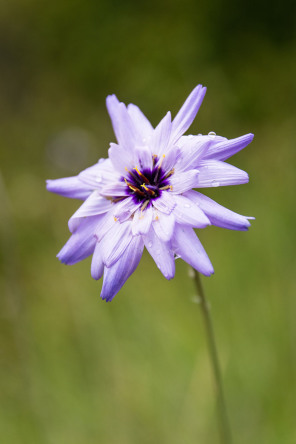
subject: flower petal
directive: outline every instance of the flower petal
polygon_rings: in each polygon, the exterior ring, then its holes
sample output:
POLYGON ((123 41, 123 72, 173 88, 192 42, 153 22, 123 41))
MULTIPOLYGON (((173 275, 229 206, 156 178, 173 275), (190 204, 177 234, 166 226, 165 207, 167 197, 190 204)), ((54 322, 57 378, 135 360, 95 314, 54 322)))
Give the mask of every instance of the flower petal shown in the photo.
POLYGON ((133 104, 129 104, 127 107, 128 112, 132 120, 134 125, 137 129, 139 133, 143 135, 143 142, 146 142, 145 138, 146 139, 150 138, 152 134, 153 130, 153 128, 150 122, 143 113, 137 106, 133 104))
POLYGON ((85 200, 90 195, 92 191, 91 187, 83 183, 79 180, 78 176, 70 177, 52 180, 46 180, 46 187, 48 191, 58 194, 65 197, 78 199, 85 200))
POLYGON ((121 201, 114 205, 113 214, 115 218, 119 220, 120 224, 121 223, 130 218, 133 214, 140 206, 142 204, 141 202, 137 203, 135 203, 133 197, 130 196, 125 199, 121 201))
POLYGON ((251 143, 254 137, 253 133, 250 133, 234 139, 227 140, 226 138, 222 141, 217 139, 217 143, 212 143, 209 149, 205 155, 205 159, 212 159, 224 161, 238 152, 244 148, 250 143, 251 143))
POLYGON ((206 88, 199 84, 191 93, 188 97, 176 116, 172 123, 172 129, 171 142, 175 142, 181 137, 183 133, 185 133, 190 126, 194 119, 200 107, 206 92, 206 88))
POLYGON ((166 153, 161 165, 162 170, 168 173, 169 172, 174 168, 180 155, 180 148, 176 146, 172 146, 167 153, 166 153))
POLYGON ((104 272, 104 278, 103 285, 101 293, 101 298, 107 301, 107 302, 111 301, 116 294, 121 288, 137 267, 140 261, 143 252, 144 244, 141 236, 137 236, 132 239, 130 243, 122 255, 118 260, 113 266, 109 268, 105 267, 104 272))
POLYGON ((151 149, 153 153, 154 154, 155 154, 159 157, 165 152, 170 139, 171 133, 171 114, 169 111, 164 118, 163 118, 155 129, 151 138, 151 149))
POLYGON ((181 139, 187 139, 187 142, 181 145, 180 150, 181 148, 181 154, 178 160, 180 161, 176 164, 175 171, 185 171, 194 169, 198 168, 199 162, 205 155, 209 148, 211 144, 211 140, 208 138, 203 138, 199 136, 186 136, 181 139))
POLYGON ((100 159, 98 163, 86 169, 79 173, 78 178, 84 183, 90 186, 92 190, 95 189, 99 189, 107 183, 118 180, 121 176, 115 171, 110 159, 100 159))
POLYGON ((113 166, 119 174, 125 176, 127 173, 126 169, 130 170, 134 167, 134 163, 131 151, 129 149, 129 151, 118 145, 113 143, 111 143, 108 151, 109 157, 113 165, 113 166))
POLYGON ((159 239, 165 242, 166 242, 170 241, 173 235, 175 223, 175 219, 173 213, 169 214, 165 214, 161 212, 156 212, 156 216, 154 220, 152 225, 155 232, 159 239))
POLYGON ((115 135, 120 145, 127 150, 132 150, 135 143, 141 143, 141 138, 138 133, 128 112, 124 104, 118 101, 117 97, 115 95, 107 96, 106 103, 107 107, 112 123, 115 135))
POLYGON ((68 223, 69 229, 72 233, 76 229, 77 225, 79 219, 86 217, 98 215, 106 212, 111 209, 112 204, 111 201, 106 199, 99 194, 98 191, 93 191, 92 193, 71 217, 68 223))
POLYGON ((177 223, 184 225, 189 225, 196 228, 205 228, 206 226, 211 224, 209 219, 199 207, 193 202, 188 198, 180 195, 176 195, 175 198, 177 204, 173 212, 175 218, 177 223))
POLYGON ((101 196, 116 197, 127 196, 127 187, 126 183, 121 181, 116 181, 118 182, 113 182, 103 187, 100 191, 101 196))
POLYGON ((91 275, 93 279, 98 280, 102 277, 104 269, 104 266, 101 254, 101 248, 99 243, 97 241, 94 251, 91 264, 91 275))
POLYGON ((195 187, 198 181, 199 171, 200 170, 196 170, 192 169, 192 170, 184 172, 175 172, 171 178, 169 179, 170 183, 171 186, 172 184, 172 191, 170 191, 174 194, 179 194, 187 191, 195 187))
POLYGON ((111 230, 116 222, 113 214, 110 210, 110 212, 103 214, 99 220, 95 230, 95 236, 98 241, 99 241, 107 234, 109 230, 111 230))
POLYGON ((131 241, 132 237, 131 230, 131 222, 129 221, 121 223, 118 220, 103 238, 100 243, 102 258, 104 263, 107 267, 111 267, 119 258, 123 253, 131 241))
POLYGON ((175 197, 171 195, 171 192, 166 191, 162 191, 162 193, 160 197, 154 200, 153 201, 153 206, 158 210, 164 213, 169 214, 172 212, 176 205, 174 198, 175 197))
POLYGON ((84 259, 93 253, 96 241, 94 234, 98 222, 96 217, 91 217, 84 220, 79 226, 75 232, 69 239, 57 256, 61 262, 68 265, 72 265, 84 259))
POLYGON ((160 270, 164 276, 168 280, 173 278, 175 273, 175 266, 174 255, 169 243, 161 241, 157 236, 154 230, 151 228, 149 232, 143 237, 145 246, 150 254, 154 260, 157 266, 160 270))
POLYGON ((132 234, 135 235, 142 234, 146 234, 149 230, 152 222, 153 210, 151 205, 148 207, 143 211, 139 209, 135 212, 132 222, 132 234))
POLYGON ((211 275, 214 271, 211 263, 203 247, 195 233, 192 228, 176 224, 175 229, 173 240, 173 246, 175 254, 179 256, 186 262, 194 268, 203 274, 207 276, 211 275))
POLYGON ((249 179, 247 173, 227 163, 219 161, 213 160, 203 160, 200 164, 199 170, 200 172, 197 179, 196 183, 194 187, 196 188, 224 186, 233 185, 237 185, 247 183, 249 179))
POLYGON ((238 214, 220 205, 208 197, 198 192, 194 191, 190 191, 185 194, 191 201, 195 202, 208 217, 210 221, 213 225, 228 229, 244 231, 247 230, 250 225, 247 217, 238 214))
POLYGON ((141 168, 139 169, 148 169, 146 170, 152 171, 153 163, 152 154, 150 148, 147 146, 137 146, 136 149, 135 157, 137 158, 136 161, 136 165, 134 165, 141 168))

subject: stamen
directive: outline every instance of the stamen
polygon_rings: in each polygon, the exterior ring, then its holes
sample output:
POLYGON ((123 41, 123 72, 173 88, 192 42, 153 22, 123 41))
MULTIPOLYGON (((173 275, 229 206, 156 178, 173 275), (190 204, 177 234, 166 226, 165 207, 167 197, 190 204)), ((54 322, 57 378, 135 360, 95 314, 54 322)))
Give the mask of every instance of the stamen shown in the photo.
POLYGON ((114 221, 117 222, 118 220, 119 219, 114 216, 114 221))
POLYGON ((136 182, 139 182, 139 179, 132 171, 128 170, 127 166, 126 168, 125 166, 125 170, 134 178, 136 182))
POLYGON ((126 183, 131 190, 138 194, 142 196, 145 196, 145 193, 143 192, 138 188, 129 182, 124 178, 125 183, 126 183))
POLYGON ((120 196, 122 197, 118 197, 111 199, 112 203, 116 203, 122 200, 126 199, 127 196, 120 196))
POLYGON ((153 154, 152 159, 153 163, 153 167, 154 167, 156 162, 157 156, 156 154, 153 154))
POLYGON ((159 174, 161 167, 162 164, 165 157, 165 154, 163 154, 161 159, 160 160, 159 165, 158 165, 154 180, 156 182, 158 179, 159 174))
POLYGON ((164 179, 166 179, 172 175, 173 175, 175 171, 173 167, 173 169, 167 173, 164 177, 164 179))
POLYGON ((139 171, 138 167, 134 167, 136 168, 132 168, 137 171, 138 175, 143 179, 146 184, 149 184, 150 183, 148 179, 139 171))
POLYGON ((141 207, 141 211, 143 211, 148 205, 150 201, 148 200, 146 200, 141 207))
POLYGON ((158 169, 160 169, 164 160, 165 156, 165 154, 163 154, 161 159, 160 160, 158 167, 158 169))
POLYGON ((146 191, 152 196, 155 196, 155 192, 149 188, 144 184, 142 184, 141 187, 143 187, 145 190, 146 191))
POLYGON ((163 191, 166 190, 170 189, 171 191, 173 189, 172 185, 167 185, 163 187, 158 188, 160 189, 159 190, 163 191))

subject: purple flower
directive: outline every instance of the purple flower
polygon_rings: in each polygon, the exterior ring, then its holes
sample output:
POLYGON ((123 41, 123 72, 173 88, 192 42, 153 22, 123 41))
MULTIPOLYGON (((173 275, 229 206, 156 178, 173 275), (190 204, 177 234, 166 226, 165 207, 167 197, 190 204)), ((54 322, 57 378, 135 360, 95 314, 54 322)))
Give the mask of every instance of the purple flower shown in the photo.
POLYGON ((229 140, 211 133, 207 135, 183 136, 195 118, 207 90, 199 84, 189 96, 173 120, 169 111, 155 129, 136 105, 130 104, 126 107, 113 95, 107 97, 107 105, 118 144, 110 143, 109 159, 100 159, 98 163, 81 172, 77 176, 47 181, 47 189, 66 197, 81 199, 83 203, 69 220, 70 238, 57 256, 62 263, 71 265, 92 255, 91 274, 94 279, 100 279, 104 275, 101 297, 110 302, 138 265, 145 246, 166 279, 174 278, 176 257, 180 257, 204 275, 209 276, 214 272, 212 265, 193 229, 212 225, 235 230, 248 230, 249 218, 230 211, 194 189, 248 183, 247 173, 223 161, 242 149, 252 141, 253 133, 229 140))

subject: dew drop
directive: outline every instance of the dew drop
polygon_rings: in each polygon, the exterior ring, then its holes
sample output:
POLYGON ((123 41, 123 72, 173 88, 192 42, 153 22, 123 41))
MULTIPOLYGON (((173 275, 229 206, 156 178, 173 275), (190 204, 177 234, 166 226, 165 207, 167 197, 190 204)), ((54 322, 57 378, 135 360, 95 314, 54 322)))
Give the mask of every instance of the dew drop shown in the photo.
POLYGON ((183 206, 186 208, 191 208, 191 205, 187 203, 183 206))
POLYGON ((192 135, 188 135, 188 138, 191 139, 195 136, 192 135))
POLYGON ((157 266, 160 270, 160 263, 157 263, 157 266))
POLYGON ((218 187, 220 185, 218 181, 214 180, 211 182, 211 186, 214 187, 218 187))
POLYGON ((148 241, 148 247, 151 248, 153 244, 152 244, 151 240, 149 243, 148 241))
POLYGON ((177 254, 175 254, 174 259, 176 260, 180 258, 181 258, 181 256, 177 254))
POLYGON ((99 175, 98 175, 95 180, 97 180, 95 181, 99 183, 102 182, 102 177, 99 175))
POLYGON ((208 136, 212 139, 214 139, 216 137, 216 133, 212 131, 208 133, 208 136))

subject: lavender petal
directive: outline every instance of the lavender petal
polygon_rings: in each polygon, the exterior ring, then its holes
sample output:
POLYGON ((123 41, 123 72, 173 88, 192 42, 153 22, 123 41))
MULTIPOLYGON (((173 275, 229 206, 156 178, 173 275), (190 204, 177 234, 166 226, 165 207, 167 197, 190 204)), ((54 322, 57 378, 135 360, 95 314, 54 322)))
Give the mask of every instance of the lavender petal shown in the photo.
POLYGON ((175 229, 173 240, 173 246, 175 254, 179 255, 182 259, 194 268, 203 274, 209 276, 215 272, 210 261, 203 247, 195 233, 192 228, 176 224, 175 229))
POLYGON ((112 300, 116 294, 121 288, 137 267, 140 261, 143 252, 144 244, 141 236, 137 236, 132 239, 130 243, 122 255, 119 259, 114 265, 109 268, 105 267, 104 270, 104 276, 103 285, 101 293, 101 298, 108 302, 112 300))
POLYGON ((165 278, 169 280, 173 278, 175 273, 175 266, 174 255, 170 245, 170 243, 161 241, 157 236, 154 230, 151 228, 150 230, 143 238, 145 245, 149 253, 152 257, 165 278))

